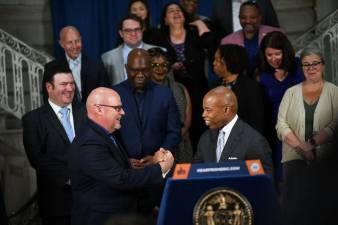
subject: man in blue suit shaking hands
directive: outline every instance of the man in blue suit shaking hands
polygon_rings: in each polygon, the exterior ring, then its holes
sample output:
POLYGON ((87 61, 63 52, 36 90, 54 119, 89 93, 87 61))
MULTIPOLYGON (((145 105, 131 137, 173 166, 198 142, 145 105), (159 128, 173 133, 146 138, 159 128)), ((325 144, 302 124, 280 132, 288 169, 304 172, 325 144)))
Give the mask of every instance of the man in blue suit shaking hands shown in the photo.
POLYGON ((103 225, 110 215, 115 214, 126 214, 135 212, 137 209, 137 197, 138 189, 162 183, 165 176, 173 165, 174 159, 170 151, 166 151, 161 149, 154 154, 153 159, 153 164, 140 169, 133 169, 130 164, 128 155, 114 135, 115 131, 121 128, 121 118, 125 115, 119 95, 111 89, 102 87, 93 90, 87 99, 86 106, 88 118, 82 132, 74 140, 70 150, 69 164, 71 183, 73 194, 72 220, 71 225, 103 225))

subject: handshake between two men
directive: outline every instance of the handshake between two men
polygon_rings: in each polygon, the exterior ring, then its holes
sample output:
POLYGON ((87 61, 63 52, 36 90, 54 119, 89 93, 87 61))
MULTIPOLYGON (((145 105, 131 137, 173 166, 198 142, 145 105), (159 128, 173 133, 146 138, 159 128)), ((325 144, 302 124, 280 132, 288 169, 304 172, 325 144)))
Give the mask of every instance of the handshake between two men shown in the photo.
POLYGON ((146 166, 159 163, 160 166, 163 174, 166 174, 172 167, 174 162, 174 158, 172 154, 169 150, 165 150, 164 148, 159 148, 161 149, 157 150, 153 156, 152 155, 148 155, 140 159, 135 159, 131 158, 130 161, 132 168, 136 169, 140 169, 145 167, 146 166))

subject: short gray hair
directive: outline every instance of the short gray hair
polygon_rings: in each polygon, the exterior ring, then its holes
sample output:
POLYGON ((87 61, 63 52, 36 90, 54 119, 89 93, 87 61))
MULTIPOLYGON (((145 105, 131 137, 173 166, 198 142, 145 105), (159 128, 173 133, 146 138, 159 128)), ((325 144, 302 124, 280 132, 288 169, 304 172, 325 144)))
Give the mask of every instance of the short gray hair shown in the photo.
POLYGON ((322 63, 322 64, 326 64, 325 63, 322 51, 319 47, 315 46, 307 46, 309 47, 305 47, 302 51, 300 55, 300 60, 302 61, 304 57, 311 55, 315 55, 319 56, 322 63))

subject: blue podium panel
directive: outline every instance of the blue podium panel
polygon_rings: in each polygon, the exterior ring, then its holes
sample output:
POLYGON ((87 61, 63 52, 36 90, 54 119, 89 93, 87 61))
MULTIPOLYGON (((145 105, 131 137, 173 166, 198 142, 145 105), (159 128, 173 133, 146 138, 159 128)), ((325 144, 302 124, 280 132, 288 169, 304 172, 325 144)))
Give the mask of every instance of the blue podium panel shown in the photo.
MULTIPOLYGON (((264 175, 250 175, 250 169, 244 161, 231 161, 227 163, 207 164, 196 164, 190 165, 184 164, 189 168, 183 179, 176 179, 172 178, 168 179, 163 194, 158 221, 158 225, 189 225, 194 224, 207 225, 211 224, 216 225, 220 224, 229 225, 238 225, 251 224, 242 222, 240 223, 229 216, 227 219, 226 211, 223 211, 223 220, 216 217, 215 211, 210 214, 205 213, 207 219, 209 214, 210 221, 203 219, 204 222, 198 222, 193 218, 199 203, 203 197, 214 190, 221 189, 226 189, 231 190, 242 196, 248 201, 248 205, 252 208, 253 215, 252 224, 257 225, 276 225, 281 224, 280 215, 275 191, 270 176, 264 175)), ((176 167, 175 173, 182 169, 179 163, 176 167)), ((230 199, 227 205, 231 205, 230 199)), ((234 211, 234 206, 231 210, 234 211)))

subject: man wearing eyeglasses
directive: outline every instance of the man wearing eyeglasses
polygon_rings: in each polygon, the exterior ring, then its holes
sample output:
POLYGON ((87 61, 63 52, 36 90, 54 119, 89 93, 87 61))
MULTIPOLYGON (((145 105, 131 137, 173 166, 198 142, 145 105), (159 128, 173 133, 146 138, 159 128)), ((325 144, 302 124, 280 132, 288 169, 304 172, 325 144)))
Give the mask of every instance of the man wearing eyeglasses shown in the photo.
POLYGON ((148 49, 157 46, 147 44, 143 42, 143 37, 144 25, 142 19, 134 14, 129 14, 120 21, 119 27, 119 34, 123 41, 123 43, 116 48, 102 54, 102 60, 111 80, 113 85, 120 83, 127 79, 127 73, 124 66, 127 62, 127 57, 129 53, 132 49, 137 48, 148 49))
MULTIPOLYGON (((118 132, 121 141, 128 153, 132 167, 139 169, 155 163, 154 158, 155 152, 162 148, 171 151, 174 156, 181 137, 181 125, 178 111, 175 100, 169 88, 161 85, 156 85, 150 80, 151 62, 150 56, 146 50, 136 48, 129 53, 126 68, 129 79, 113 87, 120 95, 125 111, 125 115, 121 121, 123 125, 118 132)), ((162 190, 160 186, 153 186, 141 192, 139 197, 139 209, 146 213, 152 210, 155 205, 159 206, 162 190)))
POLYGON ((72 214, 72 225, 103 225, 111 214, 125 214, 125 216, 136 211, 137 201, 137 190, 146 186, 157 185, 162 183, 165 176, 173 165, 174 158, 170 152, 160 148, 153 156, 154 163, 141 169, 134 169, 130 166, 128 154, 116 138, 115 132, 125 125, 121 119, 125 116, 124 107, 117 92, 111 89, 102 87, 93 90, 88 97, 86 104, 88 119, 83 128, 83 132, 75 139, 70 149, 69 166, 71 177, 73 194, 74 198, 72 214))

